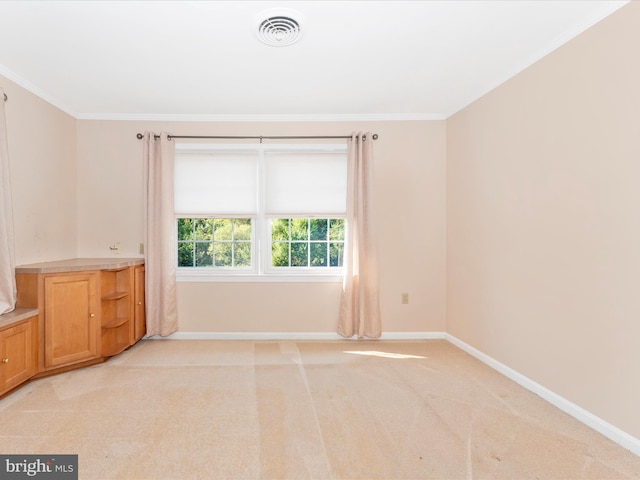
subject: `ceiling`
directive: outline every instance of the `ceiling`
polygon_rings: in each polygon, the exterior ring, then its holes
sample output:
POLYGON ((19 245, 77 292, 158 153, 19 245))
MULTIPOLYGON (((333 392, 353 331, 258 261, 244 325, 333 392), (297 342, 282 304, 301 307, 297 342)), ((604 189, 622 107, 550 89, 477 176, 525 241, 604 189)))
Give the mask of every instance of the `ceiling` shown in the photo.
POLYGON ((77 118, 221 120, 228 119, 445 119, 628 2, 611 0, 394 1, 0 1, 0 73, 77 118), (255 33, 263 11, 278 13, 279 6, 298 12, 303 34, 299 43, 285 47, 266 46, 258 41, 255 33))

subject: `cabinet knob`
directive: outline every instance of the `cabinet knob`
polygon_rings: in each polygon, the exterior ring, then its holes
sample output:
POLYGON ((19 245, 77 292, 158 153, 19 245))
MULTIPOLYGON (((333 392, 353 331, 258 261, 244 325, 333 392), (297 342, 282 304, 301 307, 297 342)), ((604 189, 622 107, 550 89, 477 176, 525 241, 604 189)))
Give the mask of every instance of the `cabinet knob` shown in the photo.
POLYGON ((7 358, 3 358, 2 361, 3 364, 7 364, 9 363, 9 359, 7 358))
POLYGON ((139 300, 138 305, 142 305, 142 302, 140 301, 139 300))
POLYGON ((94 318, 95 316, 95 314, 94 313, 90 313, 90 318, 94 318))

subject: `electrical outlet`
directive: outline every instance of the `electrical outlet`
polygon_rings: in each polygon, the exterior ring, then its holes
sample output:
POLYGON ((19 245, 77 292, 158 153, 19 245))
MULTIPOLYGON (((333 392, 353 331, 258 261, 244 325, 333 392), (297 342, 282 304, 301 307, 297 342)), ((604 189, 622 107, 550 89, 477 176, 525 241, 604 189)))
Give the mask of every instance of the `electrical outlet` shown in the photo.
POLYGON ((407 293, 402 293, 401 298, 401 303, 404 304, 408 304, 409 302, 409 294, 407 293))
POLYGON ((139 244, 139 254, 144 254, 144 244, 145 243, 141 242, 139 244))

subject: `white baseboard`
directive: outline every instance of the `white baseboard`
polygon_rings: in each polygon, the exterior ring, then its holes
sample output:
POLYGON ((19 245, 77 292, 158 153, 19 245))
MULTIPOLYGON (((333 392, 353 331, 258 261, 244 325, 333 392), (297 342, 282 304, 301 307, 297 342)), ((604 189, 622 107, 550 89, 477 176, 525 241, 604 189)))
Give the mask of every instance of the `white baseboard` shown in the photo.
POLYGON ((449 342, 530 391, 536 394, 561 410, 640 457, 640 439, 634 437, 557 394, 471 346, 446 332, 445 337, 449 342))
POLYGON ((445 340, 445 332, 384 332, 379 340, 445 340))
POLYGON ((314 332, 177 332, 165 337, 148 337, 150 339, 191 340, 338 340, 344 338, 336 333, 314 332))
MULTIPOLYGON (((336 333, 328 332, 177 332, 166 337, 153 336, 147 338, 152 339, 191 340, 346 340, 345 338, 336 333)), ((384 332, 380 339, 363 339, 363 341, 390 340, 422 340, 445 339, 445 332, 384 332)), ((350 339, 357 340, 354 336, 350 339)))

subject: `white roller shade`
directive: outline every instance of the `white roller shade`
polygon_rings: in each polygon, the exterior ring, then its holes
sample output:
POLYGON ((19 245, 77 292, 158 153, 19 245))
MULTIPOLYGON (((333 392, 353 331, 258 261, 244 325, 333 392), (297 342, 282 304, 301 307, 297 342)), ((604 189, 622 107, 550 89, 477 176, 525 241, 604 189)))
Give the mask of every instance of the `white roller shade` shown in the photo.
POLYGON ((347 165, 346 152, 329 153, 325 152, 279 151, 265 151, 265 213, 270 216, 289 215, 344 215, 346 211, 346 187, 347 165))
POLYGON ((258 152, 225 152, 201 153, 177 152, 175 163, 175 214, 194 215, 215 213, 221 215, 246 215, 255 214, 257 210, 257 172, 258 152))

